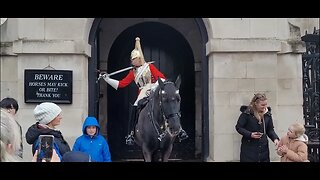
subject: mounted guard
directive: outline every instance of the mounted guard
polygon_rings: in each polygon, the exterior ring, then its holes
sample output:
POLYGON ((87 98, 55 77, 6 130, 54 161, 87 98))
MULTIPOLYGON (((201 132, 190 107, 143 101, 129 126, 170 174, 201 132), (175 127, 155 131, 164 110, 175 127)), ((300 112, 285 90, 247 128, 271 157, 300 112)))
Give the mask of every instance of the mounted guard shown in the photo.
MULTIPOLYGON (((151 63, 146 63, 141 47, 140 42, 140 38, 136 37, 135 47, 131 53, 131 59, 132 69, 131 67, 120 70, 110 74, 102 73, 98 76, 103 78, 107 83, 117 90, 119 88, 123 88, 129 85, 133 80, 139 89, 138 92, 138 96, 135 102, 130 111, 128 130, 128 134, 126 137, 126 145, 134 145, 134 130, 140 110, 142 109, 147 102, 147 98, 154 89, 159 85, 157 81, 159 77, 163 81, 167 78, 151 63), (123 70, 130 70, 126 77, 119 81, 114 79, 110 78, 110 75, 114 75, 114 74, 119 72, 119 71, 123 72, 123 70)), ((179 134, 180 141, 189 138, 187 134, 182 128, 179 134)))

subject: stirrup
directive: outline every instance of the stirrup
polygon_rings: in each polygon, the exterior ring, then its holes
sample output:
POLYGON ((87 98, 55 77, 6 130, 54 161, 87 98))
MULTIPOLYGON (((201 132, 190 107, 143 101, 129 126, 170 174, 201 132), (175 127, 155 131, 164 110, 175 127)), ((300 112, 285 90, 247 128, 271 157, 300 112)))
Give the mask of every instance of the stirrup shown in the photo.
POLYGON ((182 132, 178 135, 179 141, 180 142, 183 140, 187 139, 189 137, 185 131, 183 130, 184 131, 180 131, 182 132))
POLYGON ((127 136, 126 139, 126 144, 129 145, 134 145, 134 139, 132 135, 131 134, 127 136))
POLYGON ((166 133, 162 133, 162 135, 161 133, 157 139, 160 141, 165 137, 166 133))

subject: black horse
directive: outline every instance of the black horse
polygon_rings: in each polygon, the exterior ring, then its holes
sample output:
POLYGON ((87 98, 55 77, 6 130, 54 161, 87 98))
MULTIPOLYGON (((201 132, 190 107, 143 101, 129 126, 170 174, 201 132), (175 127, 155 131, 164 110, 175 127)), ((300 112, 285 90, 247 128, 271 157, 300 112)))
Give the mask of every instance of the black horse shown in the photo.
POLYGON ((179 93, 179 89, 181 82, 180 76, 178 76, 175 82, 167 81, 162 81, 159 77, 158 81, 159 85, 155 90, 149 97, 149 101, 145 107, 140 112, 137 124, 135 128, 135 141, 142 149, 144 160, 146 162, 158 161, 167 162, 171 153, 175 139, 178 134, 182 128, 180 122, 180 106, 181 98, 179 93))

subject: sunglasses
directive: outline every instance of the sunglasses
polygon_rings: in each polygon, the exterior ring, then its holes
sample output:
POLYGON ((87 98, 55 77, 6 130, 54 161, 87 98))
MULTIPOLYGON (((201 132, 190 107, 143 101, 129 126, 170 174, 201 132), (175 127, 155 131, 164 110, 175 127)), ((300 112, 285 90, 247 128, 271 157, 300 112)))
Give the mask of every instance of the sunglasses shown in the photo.
POLYGON ((264 94, 254 94, 255 98, 254 96, 254 101, 256 101, 262 99, 266 99, 266 95, 264 94))

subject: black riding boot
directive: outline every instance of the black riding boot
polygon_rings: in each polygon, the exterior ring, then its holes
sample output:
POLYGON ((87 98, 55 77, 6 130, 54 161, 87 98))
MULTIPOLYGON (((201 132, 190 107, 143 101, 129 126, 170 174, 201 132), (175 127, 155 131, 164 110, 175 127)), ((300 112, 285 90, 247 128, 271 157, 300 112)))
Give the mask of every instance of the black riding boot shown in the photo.
POLYGON ((183 140, 187 139, 188 137, 187 133, 182 129, 181 129, 178 135, 179 141, 181 142, 183 140))
POLYGON ((136 120, 136 116, 137 106, 131 106, 131 108, 129 118, 128 131, 128 135, 126 137, 126 144, 129 145, 134 145, 134 129, 136 120))

